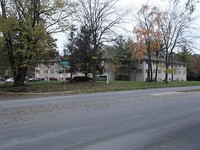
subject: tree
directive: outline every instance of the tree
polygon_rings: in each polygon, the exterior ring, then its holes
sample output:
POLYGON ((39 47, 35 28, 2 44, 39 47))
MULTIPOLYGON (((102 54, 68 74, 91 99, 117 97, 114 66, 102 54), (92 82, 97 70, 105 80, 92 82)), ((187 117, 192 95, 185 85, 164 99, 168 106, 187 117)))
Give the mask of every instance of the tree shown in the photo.
POLYGON ((67 2, 60 0, 19 0, 0 0, 0 35, 3 40, 3 48, 1 49, 1 53, 5 53, 14 78, 14 85, 16 86, 23 85, 27 71, 29 66, 34 64, 38 59, 43 59, 45 55, 47 55, 55 50, 55 40, 53 39, 51 34, 57 32, 62 31, 67 29, 69 16, 75 11, 71 8, 74 4, 67 1, 67 2))
POLYGON ((116 4, 119 0, 78 0, 80 8, 79 6, 79 10, 77 15, 77 19, 79 23, 89 31, 91 35, 91 43, 90 47, 92 56, 92 67, 93 81, 95 81, 95 77, 97 73, 96 71, 97 71, 98 66, 100 63, 101 58, 99 54, 100 53, 102 44, 107 41, 106 36, 110 33, 114 33, 113 27, 120 23, 120 22, 127 13, 127 10, 115 9, 116 4))
POLYGON ((161 14, 158 9, 157 7, 150 8, 148 5, 143 5, 141 9, 138 12, 137 20, 137 24, 134 29, 134 33, 137 41, 135 45, 135 50, 134 55, 136 59, 140 59, 141 56, 145 54, 148 56, 148 61, 147 80, 148 82, 153 81, 152 61, 151 58, 153 56, 160 50, 161 39, 160 28, 159 26, 160 22, 160 18, 161 14))
MULTIPOLYGON (((187 0, 186 2, 186 6, 185 4, 187 11, 188 9, 191 13, 195 11, 196 7, 195 3, 196 4, 199 3, 199 0, 187 0)), ((176 0, 179 2, 181 1, 176 0)))
POLYGON ((196 57, 196 60, 194 65, 196 76, 196 80, 200 80, 200 57, 198 54, 196 57))
POLYGON ((195 20, 192 18, 193 10, 192 12, 190 8, 189 10, 189 2, 188 5, 187 3, 188 7, 181 7, 181 4, 175 0, 173 0, 170 6, 168 11, 161 16, 160 29, 161 30, 163 47, 165 51, 165 65, 166 69, 165 74, 165 83, 168 83, 168 75, 169 73, 173 73, 173 70, 170 69, 169 66, 172 65, 173 59, 173 54, 175 49, 185 43, 188 42, 187 36, 189 32, 189 29, 191 29, 191 23, 195 20))
MULTIPOLYGON (((80 31, 76 31, 76 34, 74 29, 70 34, 69 42, 66 46, 65 44, 65 56, 67 53, 67 57, 65 57, 69 60, 70 64, 70 68, 69 71, 71 71, 71 76, 72 78, 72 73, 74 73, 78 71, 83 73, 85 76, 86 77, 90 74, 92 73, 93 61, 93 57, 94 57, 92 53, 91 46, 92 41, 91 36, 91 32, 85 26, 81 26, 80 31)), ((99 57, 97 64, 98 64, 96 69, 99 73, 102 72, 102 62, 101 64, 102 59, 99 59, 102 58, 102 52, 101 54, 99 50, 98 57, 99 57)), ((100 46, 99 48, 101 48, 100 46)))
POLYGON ((64 59, 68 60, 69 61, 70 69, 69 67, 68 72, 70 72, 70 79, 72 79, 72 75, 78 70, 78 56, 76 52, 77 52, 77 48, 76 43, 77 39, 76 35, 77 37, 76 32, 77 30, 73 25, 70 29, 70 35, 69 33, 68 43, 64 45, 65 49, 64 47, 64 59))
POLYGON ((198 69, 197 70, 198 66, 198 62, 199 60, 198 56, 192 54, 191 50, 190 50, 185 46, 184 45, 181 49, 181 52, 177 53, 175 56, 175 58, 176 60, 184 63, 187 64, 187 80, 195 80, 197 78, 198 74, 197 75, 198 69))
POLYGON ((132 57, 132 52, 129 47, 129 43, 133 41, 129 40, 131 39, 125 40, 122 35, 121 35, 115 40, 113 45, 108 47, 106 51, 108 52, 107 55, 107 62, 112 69, 116 72, 117 72, 117 76, 116 79, 119 80, 126 80, 130 79, 130 72, 136 68, 134 68, 135 66, 134 61, 132 57))
MULTIPOLYGON (((76 44, 77 48, 76 53, 78 60, 78 65, 80 72, 81 72, 86 75, 87 77, 89 73, 92 73, 93 61, 93 57, 94 57, 91 49, 91 45, 92 41, 91 37, 91 33, 87 27, 83 26, 81 26, 80 32, 78 34, 76 44)), ((99 58, 97 61, 101 61, 99 58)), ((97 64, 101 65, 101 62, 97 64)), ((100 57, 101 57, 100 53, 99 56, 100 57)))

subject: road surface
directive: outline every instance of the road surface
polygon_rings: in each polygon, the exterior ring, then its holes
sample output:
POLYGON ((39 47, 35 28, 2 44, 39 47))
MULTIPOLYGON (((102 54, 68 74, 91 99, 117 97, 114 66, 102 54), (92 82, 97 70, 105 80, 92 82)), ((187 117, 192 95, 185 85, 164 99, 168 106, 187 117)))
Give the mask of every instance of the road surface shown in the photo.
POLYGON ((200 150, 200 144, 200 92, 177 92, 188 89, 196 89, 200 87, 183 87, 181 88, 169 88, 128 91, 112 92, 78 95, 74 95, 43 98, 20 100, 0 101, 0 150, 200 150))

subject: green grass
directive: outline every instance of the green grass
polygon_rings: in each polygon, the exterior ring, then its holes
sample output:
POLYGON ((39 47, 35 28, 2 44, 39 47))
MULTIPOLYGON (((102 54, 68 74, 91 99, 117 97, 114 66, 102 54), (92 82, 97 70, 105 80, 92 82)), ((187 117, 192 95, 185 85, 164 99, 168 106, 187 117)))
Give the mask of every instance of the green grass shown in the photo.
POLYGON ((200 81, 177 82, 175 82, 166 84, 163 82, 150 82, 152 83, 145 82, 125 81, 110 81, 107 85, 105 81, 100 81, 93 84, 90 82, 72 82, 72 83, 64 81, 39 81, 41 82, 27 83, 26 83, 24 87, 14 87, 10 84, 1 84, 0 86, 0 90, 4 92, 14 92, 12 91, 19 92, 40 93, 58 92, 73 93, 86 93, 97 92, 112 91, 127 90, 142 89, 155 88, 172 87, 193 86, 195 86, 200 85, 200 81))

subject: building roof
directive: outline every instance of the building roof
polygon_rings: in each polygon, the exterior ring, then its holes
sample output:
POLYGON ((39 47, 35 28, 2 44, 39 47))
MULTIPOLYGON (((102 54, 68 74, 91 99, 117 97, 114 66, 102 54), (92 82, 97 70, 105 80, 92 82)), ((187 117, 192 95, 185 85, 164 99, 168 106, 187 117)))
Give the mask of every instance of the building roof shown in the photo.
MULTIPOLYGON (((154 56, 151 56, 151 59, 152 61, 165 62, 165 58, 161 57, 158 58, 154 56)), ((187 65, 187 63, 175 61, 172 63, 176 64, 187 65)), ((148 56, 147 55, 143 55, 140 59, 141 60, 148 60, 148 56)))

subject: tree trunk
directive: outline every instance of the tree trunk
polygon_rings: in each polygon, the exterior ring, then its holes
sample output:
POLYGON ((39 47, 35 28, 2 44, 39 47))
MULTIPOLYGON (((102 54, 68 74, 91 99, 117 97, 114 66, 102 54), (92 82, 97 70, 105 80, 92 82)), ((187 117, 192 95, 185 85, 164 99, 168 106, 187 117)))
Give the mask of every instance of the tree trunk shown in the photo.
POLYGON ((173 58, 174 59, 172 54, 171 58, 172 62, 171 64, 172 70, 171 75, 172 73, 172 82, 174 82, 174 70, 173 72, 174 68, 174 62, 173 58))
POLYGON ((155 82, 157 82, 158 74, 158 62, 156 62, 156 66, 155 77, 155 82))
POLYGON ((166 61, 166 65, 165 78, 165 82, 167 85, 168 81, 168 73, 169 65, 168 61, 166 61))
POLYGON ((155 78, 155 82, 157 82, 158 78, 157 80, 158 76, 158 67, 159 61, 158 63, 159 55, 159 50, 157 48, 156 53, 156 65, 155 78))
POLYGON ((150 60, 151 64, 150 65, 150 82, 154 81, 153 80, 153 76, 152 63, 151 58, 150 60))
POLYGON ((13 71, 14 73, 13 72, 14 80, 14 86, 23 86, 24 84, 25 79, 28 68, 26 67, 19 67, 13 71))
POLYGON ((168 76, 169 62, 169 53, 167 48, 166 50, 165 63, 166 70, 165 73, 165 82, 167 85, 168 81, 168 76))
POLYGON ((147 81, 150 82, 152 81, 152 68, 151 57, 150 50, 148 50, 148 66, 147 77, 147 81))
POLYGON ((92 74, 93 80, 92 79, 93 84, 93 86, 96 80, 96 63, 94 61, 93 66, 92 74))
POLYGON ((72 71, 70 74, 70 81, 72 81, 73 73, 72 71))

